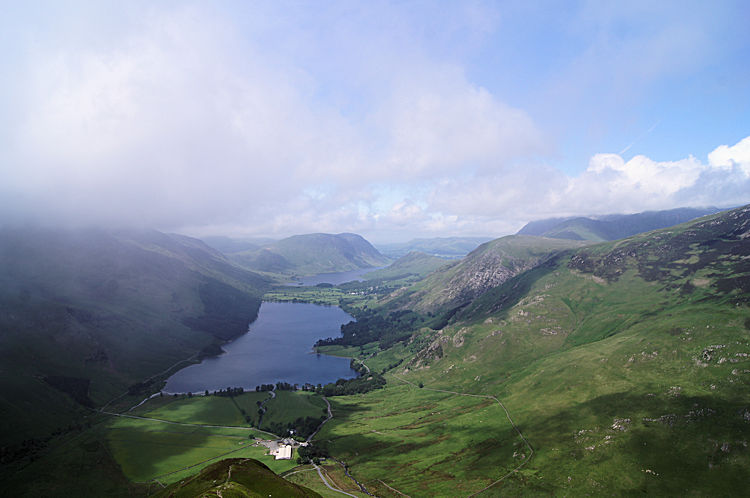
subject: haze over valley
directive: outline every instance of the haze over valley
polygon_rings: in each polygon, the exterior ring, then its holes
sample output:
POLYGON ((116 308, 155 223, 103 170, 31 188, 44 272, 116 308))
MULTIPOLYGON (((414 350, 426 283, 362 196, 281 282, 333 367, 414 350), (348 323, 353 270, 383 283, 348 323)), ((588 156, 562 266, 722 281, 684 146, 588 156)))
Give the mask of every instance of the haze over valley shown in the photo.
POLYGON ((748 5, 733 1, 686 5, 678 2, 325 2, 76 2, 7 4, 0 19, 0 415, 0 481, 5 494, 16 496, 492 496, 583 495, 734 496, 745 494, 750 474, 750 95, 748 5))

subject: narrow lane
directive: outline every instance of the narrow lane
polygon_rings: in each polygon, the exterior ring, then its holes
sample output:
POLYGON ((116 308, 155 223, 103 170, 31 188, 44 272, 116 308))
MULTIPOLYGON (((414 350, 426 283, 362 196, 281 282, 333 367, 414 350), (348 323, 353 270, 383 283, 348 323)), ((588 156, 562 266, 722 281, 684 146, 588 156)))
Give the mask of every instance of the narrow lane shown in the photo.
POLYGON ((330 484, 329 483, 323 474, 320 467, 318 465, 314 464, 313 465, 318 473, 318 474, 323 482, 326 486, 327 487, 333 491, 341 493, 354 498, 358 498, 357 496, 344 491, 334 487, 330 484))

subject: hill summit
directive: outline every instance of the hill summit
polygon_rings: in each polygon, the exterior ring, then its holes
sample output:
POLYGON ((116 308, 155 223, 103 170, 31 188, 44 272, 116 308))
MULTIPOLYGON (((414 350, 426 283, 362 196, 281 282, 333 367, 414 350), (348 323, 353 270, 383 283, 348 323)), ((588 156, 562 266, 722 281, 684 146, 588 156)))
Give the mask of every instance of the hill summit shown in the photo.
POLYGON ((717 213, 720 209, 713 207, 705 208, 681 208, 659 211, 650 211, 633 214, 616 214, 601 216, 557 218, 553 218, 529 222, 517 233, 521 235, 533 235, 561 239, 584 240, 597 242, 615 240, 646 232, 679 224, 707 215, 717 213))
POLYGON ((292 236, 266 245, 259 249, 239 252, 229 254, 230 259, 242 266, 257 271, 290 275, 310 275, 319 273, 347 271, 370 267, 383 266, 389 263, 389 259, 384 256, 365 239, 359 235, 351 233, 332 234, 316 233, 292 236))

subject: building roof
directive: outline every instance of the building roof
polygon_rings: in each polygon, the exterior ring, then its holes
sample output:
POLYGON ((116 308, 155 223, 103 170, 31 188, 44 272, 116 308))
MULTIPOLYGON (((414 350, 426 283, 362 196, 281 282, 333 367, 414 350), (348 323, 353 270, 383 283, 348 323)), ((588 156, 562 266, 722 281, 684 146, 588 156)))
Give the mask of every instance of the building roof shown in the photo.
POLYGON ((274 454, 276 460, 285 459, 291 459, 292 451, 292 446, 288 445, 280 445, 274 454))

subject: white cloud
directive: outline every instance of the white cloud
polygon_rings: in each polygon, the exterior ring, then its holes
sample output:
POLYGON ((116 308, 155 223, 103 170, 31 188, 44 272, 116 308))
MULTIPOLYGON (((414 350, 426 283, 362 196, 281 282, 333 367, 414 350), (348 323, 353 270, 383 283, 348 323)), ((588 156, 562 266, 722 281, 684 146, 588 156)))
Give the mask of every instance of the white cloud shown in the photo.
MULTIPOLYGON (((110 43, 79 46, 52 43, 30 53, 26 70, 16 76, 23 82, 18 115, 10 117, 18 124, 4 146, 8 160, 2 168, 5 198, 20 195, 37 217, 51 221, 68 221, 151 224, 167 228, 208 225, 246 225, 277 232, 329 229, 336 223, 367 228, 378 213, 382 223, 401 224, 419 214, 415 205, 382 212, 376 186, 385 184, 420 189, 424 183, 454 176, 458 171, 495 172, 496 166, 543 149, 540 133, 527 113, 504 104, 488 91, 469 82, 459 67, 436 62, 415 49, 402 56, 395 45, 378 54, 395 76, 385 78, 368 105, 353 115, 345 116, 326 99, 316 99, 316 79, 293 59, 285 59, 237 33, 230 22, 194 7, 172 12, 154 11, 110 43)), ((366 60, 350 71, 372 72, 366 60)), ((389 206, 403 199, 390 199, 389 206)))
POLYGON ((485 89, 470 84, 459 70, 453 67, 433 67, 418 73, 421 78, 417 80, 411 79, 399 84, 392 97, 378 113, 381 127, 388 131, 389 148, 386 160, 393 170, 409 178, 442 175, 455 176, 457 167, 462 167, 463 171, 485 172, 516 158, 541 153, 546 147, 540 132, 531 119, 523 110, 513 108, 501 102, 485 89))
POLYGON ((750 178, 745 168, 748 164, 746 147, 750 142, 749 136, 733 147, 721 146, 709 155, 709 160, 705 163, 692 156, 678 161, 657 161, 641 155, 627 161, 618 154, 598 154, 592 157, 586 170, 577 176, 570 177, 549 166, 531 162, 521 167, 493 175, 446 179, 435 184, 427 197, 429 201, 428 213, 442 213, 432 218, 452 221, 439 227, 455 232, 500 234, 515 231, 528 220, 559 216, 590 215, 612 213, 628 213, 688 206, 730 206, 750 202, 750 178))
POLYGON ((579 177, 571 181, 568 190, 573 194, 583 194, 588 191, 605 193, 615 198, 630 199, 639 198, 643 200, 654 198, 663 198, 673 195, 680 190, 693 185, 706 167, 693 157, 673 162, 658 162, 642 155, 638 155, 626 162, 622 157, 616 154, 597 154, 592 158, 586 171, 579 177))
POLYGON ((738 166, 746 176, 750 177, 750 137, 747 137, 733 146, 722 145, 718 147, 708 155, 709 164, 713 167, 728 170, 738 166))
MULTIPOLYGON (((101 44, 96 40, 41 39, 26 49, 7 92, 0 92, 0 105, 8 111, 1 117, 0 218, 29 216, 55 223, 66 221, 145 224, 175 231, 188 226, 193 233, 231 232, 279 235, 315 231, 396 234, 401 237, 458 233, 500 235, 516 229, 530 218, 667 208, 682 205, 743 203, 750 191, 750 137, 734 145, 715 148, 705 163, 693 157, 661 163, 642 155, 628 160, 617 154, 595 154, 584 172, 569 176, 546 162, 554 153, 553 141, 525 109, 507 103, 502 96, 473 81, 467 68, 455 59, 441 57, 421 46, 424 34, 403 22, 389 32, 400 13, 376 7, 353 11, 354 23, 339 22, 336 7, 320 15, 334 25, 327 35, 326 23, 302 29, 298 18, 271 4, 248 6, 250 20, 240 25, 199 5, 170 11, 152 7, 145 16, 134 15, 101 44)), ((464 21, 451 18, 443 49, 461 39, 464 21)), ((667 45, 643 71, 657 70, 673 52, 667 45)), ((611 46, 591 56, 594 62, 629 50, 611 46)))

